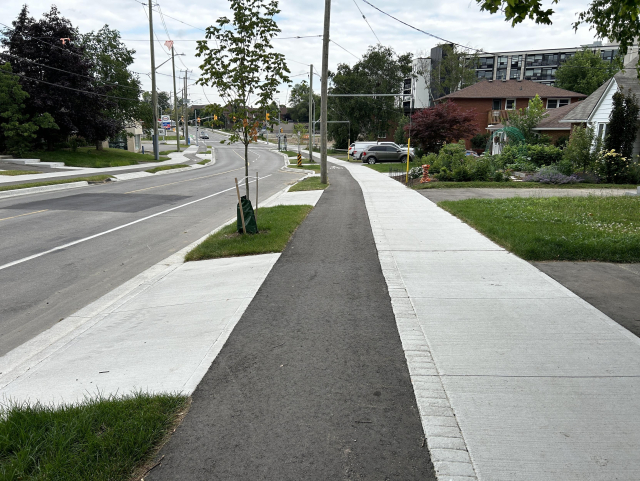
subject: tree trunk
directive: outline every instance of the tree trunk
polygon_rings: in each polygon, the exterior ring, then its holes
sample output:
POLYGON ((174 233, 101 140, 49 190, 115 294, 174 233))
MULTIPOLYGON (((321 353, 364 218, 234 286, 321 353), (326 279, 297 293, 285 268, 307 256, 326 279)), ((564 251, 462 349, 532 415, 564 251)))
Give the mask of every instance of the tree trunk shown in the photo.
POLYGON ((248 182, 249 171, 248 150, 249 140, 245 131, 244 137, 245 143, 244 141, 245 151, 245 177, 246 197, 248 201, 250 197, 249 192, 249 180, 248 182))
POLYGON ((100 151, 103 150, 103 142, 101 141, 96 141, 96 150, 100 151))

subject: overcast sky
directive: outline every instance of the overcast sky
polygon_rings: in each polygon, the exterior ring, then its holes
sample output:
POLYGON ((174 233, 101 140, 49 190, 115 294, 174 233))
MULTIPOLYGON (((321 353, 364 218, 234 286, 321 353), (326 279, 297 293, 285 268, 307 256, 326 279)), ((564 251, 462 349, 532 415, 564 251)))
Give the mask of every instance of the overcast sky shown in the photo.
MULTIPOLYGON (((553 26, 541 26, 528 21, 512 29, 500 14, 492 15, 481 11, 475 0, 371 0, 372 4, 396 17, 421 29, 454 42, 488 51, 498 51, 574 47, 593 42, 594 34, 582 26, 576 34, 571 27, 577 13, 587 8, 587 3, 575 0, 560 0, 559 4, 551 6, 555 11, 553 26)), ((334 69, 338 63, 352 64, 377 40, 358 11, 359 6, 382 44, 391 47, 398 53, 411 52, 416 55, 435 46, 439 41, 409 28, 378 12, 360 0, 333 0, 331 16, 331 39, 349 51, 343 50, 334 43, 330 43, 329 68, 334 69)), ((150 90, 150 54, 148 20, 143 5, 136 0, 112 0, 101 2, 78 0, 67 0, 56 4, 62 15, 66 17, 83 33, 99 29, 105 24, 120 31, 125 44, 137 51, 132 69, 141 73, 143 88, 150 90)), ((165 2, 159 0, 159 7, 163 12, 169 36, 175 41, 176 51, 186 54, 176 64, 176 68, 193 70, 189 75, 191 84, 198 78, 200 61, 195 55, 195 39, 204 38, 203 29, 214 23, 219 16, 230 15, 228 2, 165 2)), ((320 35, 323 27, 324 2, 320 0, 281 0, 278 21, 282 37, 320 35)), ((292 82, 296 83, 308 78, 309 63, 319 72, 321 63, 321 37, 316 38, 274 40, 275 49, 285 54, 291 72, 292 82)), ((160 41, 155 43, 156 66, 169 58, 167 50, 161 45, 168 37, 158 13, 154 12, 154 29, 160 41)), ((220 101, 215 89, 192 85, 189 89, 189 97, 195 104, 220 101)), ((19 13, 21 2, 14 0, 0 0, 0 22, 9 24, 19 13)), ((158 69, 158 90, 172 91, 171 61, 158 69)), ((40 18, 53 2, 45 0, 27 2, 32 17, 40 18)), ((280 96, 283 104, 288 94, 288 86, 282 86, 280 96)), ((319 91, 318 76, 314 80, 314 90, 319 91)))

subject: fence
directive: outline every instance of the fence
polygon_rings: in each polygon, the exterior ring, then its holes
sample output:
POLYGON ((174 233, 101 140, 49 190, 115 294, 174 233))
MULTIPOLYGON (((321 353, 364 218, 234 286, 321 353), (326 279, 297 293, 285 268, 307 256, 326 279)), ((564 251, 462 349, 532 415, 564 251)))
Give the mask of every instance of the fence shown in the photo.
POLYGON ((420 178, 413 179, 409 178, 407 183, 406 181, 407 177, 406 167, 402 168, 395 168, 390 165, 388 173, 389 177, 409 187, 412 187, 414 184, 419 183, 420 178))

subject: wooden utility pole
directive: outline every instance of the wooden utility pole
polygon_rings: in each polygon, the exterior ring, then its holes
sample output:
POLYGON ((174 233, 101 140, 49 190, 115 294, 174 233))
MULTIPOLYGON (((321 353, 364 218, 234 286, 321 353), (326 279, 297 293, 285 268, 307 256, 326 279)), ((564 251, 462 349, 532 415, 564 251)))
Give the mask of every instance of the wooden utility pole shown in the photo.
POLYGON ((313 146, 312 142, 313 120, 313 64, 310 65, 309 90, 309 95, 308 99, 309 105, 309 126, 308 130, 309 140, 309 161, 313 163, 313 146))
POLYGON ((185 145, 189 145, 188 138, 188 84, 188 71, 189 70, 185 71, 184 87, 185 109, 185 145))
POLYGON ((174 49, 173 44, 171 48, 172 56, 173 82, 174 90, 174 106, 175 116, 176 130, 177 148, 177 152, 180 152, 179 117, 178 113, 177 98, 177 92, 176 83, 175 70, 174 53, 174 49))
POLYGON ((156 85, 156 78, 154 48, 154 39, 152 17, 152 1, 149 0, 148 9, 149 7, 149 15, 150 43, 151 67, 152 93, 153 128, 153 141, 154 159, 159 161, 159 150, 158 127, 157 113, 158 111, 158 103, 156 85))
POLYGON ((324 26, 323 39, 321 82, 321 153, 321 183, 327 184, 328 180, 327 175, 327 110, 328 76, 329 38, 330 28, 330 18, 331 0, 325 0, 324 26))

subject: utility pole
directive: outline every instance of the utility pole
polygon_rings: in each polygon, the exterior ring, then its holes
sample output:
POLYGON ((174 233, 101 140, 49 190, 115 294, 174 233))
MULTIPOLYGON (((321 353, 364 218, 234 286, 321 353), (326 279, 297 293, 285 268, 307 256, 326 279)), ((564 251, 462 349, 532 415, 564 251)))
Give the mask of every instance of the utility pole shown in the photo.
POLYGON ((177 152, 180 152, 179 125, 179 121, 177 105, 177 93, 176 82, 175 71, 174 50, 173 43, 171 48, 172 56, 173 81, 174 91, 174 110, 175 114, 176 132, 177 148, 177 152))
POLYGON ((309 161, 313 163, 312 135, 312 133, 313 117, 312 119, 313 111, 313 66, 311 63, 310 67, 309 88, 309 126, 308 130, 309 140, 309 161))
POLYGON ((323 41, 321 81, 321 152, 321 183, 327 184, 327 119, 328 67, 329 45, 330 18, 331 0, 325 0, 324 26, 323 37, 323 41))
POLYGON ((185 109, 185 144, 188 145, 188 105, 186 105, 188 101, 187 89, 188 87, 188 71, 189 70, 185 71, 184 87, 185 109))
POLYGON ((152 99, 153 123, 153 141, 154 159, 159 161, 159 154, 158 123, 157 118, 158 106, 156 86, 155 55, 154 57, 154 41, 152 15, 152 2, 149 0, 149 18, 150 40, 151 69, 152 83, 152 99))

